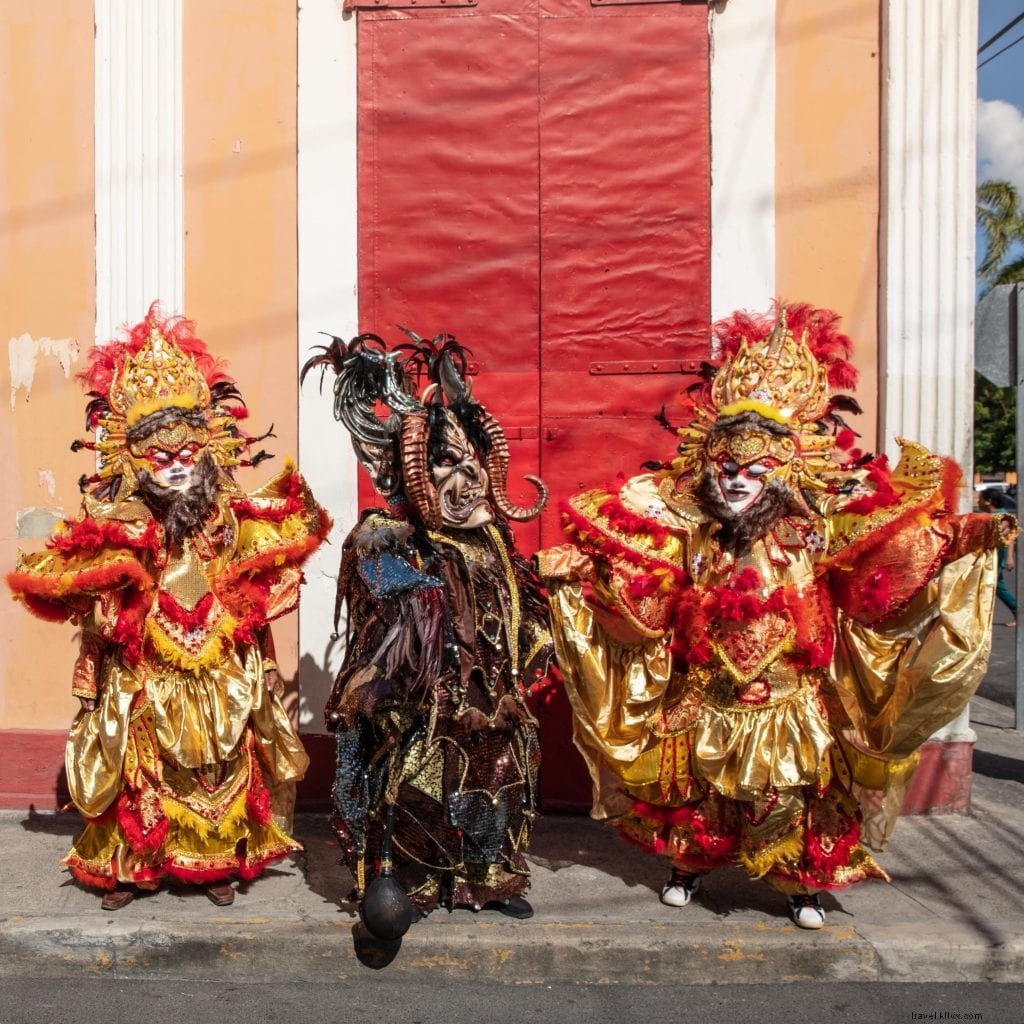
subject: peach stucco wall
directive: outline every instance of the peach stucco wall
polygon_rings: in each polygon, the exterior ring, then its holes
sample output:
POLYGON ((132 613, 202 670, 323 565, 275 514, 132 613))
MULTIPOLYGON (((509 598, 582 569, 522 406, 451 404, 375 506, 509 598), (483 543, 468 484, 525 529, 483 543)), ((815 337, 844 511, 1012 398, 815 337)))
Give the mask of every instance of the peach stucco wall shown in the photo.
MULTIPOLYGON (((47 0, 46 30, 42 32, 37 4, 0 0, 0 172, 0 203, 10 214, 0 237, 0 275, 6 338, 17 340, 7 361, 8 389, 34 363, 32 387, 22 387, 0 408, 0 437, 8 478, 2 493, 1 564, 13 567, 17 546, 36 549, 57 514, 73 515, 79 506, 78 476, 92 470, 87 454, 71 455, 68 443, 82 433, 84 398, 63 370, 79 342, 74 374, 93 339, 95 308, 93 5, 75 0, 47 0)), ((240 477, 252 489, 271 477, 297 449, 296 88, 296 7, 267 0, 222 0, 216 4, 185 3, 183 25, 185 268, 185 313, 215 353, 227 359, 253 415, 248 426, 257 433, 273 424, 276 436, 264 443, 278 458, 240 477)), ((68 692, 75 650, 73 629, 40 622, 5 598, 0 603, 0 729, 65 729, 77 705, 68 692)), ((297 625, 293 614, 275 630, 283 673, 293 676, 297 660, 297 625)))
MULTIPOLYGON (((75 0, 50 0, 38 5, 19 0, 0 0, 0 206, 0 310, 5 384, 0 409, 0 447, 4 485, 0 489, 0 565, 13 569, 17 546, 35 547, 59 513, 73 514, 79 505, 78 476, 92 469, 87 455, 72 455, 68 444, 81 434, 84 404, 76 382, 68 379, 82 364, 73 357, 91 343, 95 319, 93 105, 93 5, 75 0)), ((70 695, 69 678, 74 655, 72 630, 36 620, 0 594, 0 729, 38 729, 66 727, 77 705, 70 695)))
MULTIPOLYGON (((241 485, 252 490, 282 468, 285 457, 298 455, 296 170, 296 6, 269 0, 220 0, 215 4, 185 4, 183 49, 184 111, 185 311, 212 350, 227 360, 251 412, 248 429, 256 435, 273 425, 276 436, 263 443, 276 459, 238 475, 241 485)), ((297 621, 294 614, 274 626, 279 660, 285 678, 294 676, 297 663, 297 621)))
POLYGON ((776 47, 777 76, 776 161, 776 292, 787 301, 806 301, 835 310, 855 344, 854 361, 861 375, 856 395, 865 412, 851 423, 862 436, 861 447, 869 451, 877 448, 878 256, 879 196, 880 25, 879 0, 846 0, 838 5, 792 0, 777 0, 776 47))

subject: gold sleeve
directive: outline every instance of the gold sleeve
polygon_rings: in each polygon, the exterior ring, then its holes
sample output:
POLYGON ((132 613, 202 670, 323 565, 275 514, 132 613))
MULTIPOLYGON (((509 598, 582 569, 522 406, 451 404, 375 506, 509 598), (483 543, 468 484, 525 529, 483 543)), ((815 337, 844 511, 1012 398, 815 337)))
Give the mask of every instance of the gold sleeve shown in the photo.
POLYGON ((630 802, 621 791, 627 778, 631 786, 657 780, 660 739, 645 726, 648 718, 659 709, 671 677, 672 660, 666 637, 635 644, 619 643, 604 630, 585 597, 581 583, 549 584, 552 626, 557 662, 563 675, 567 695, 574 712, 574 741, 584 758, 594 786, 593 816, 611 818, 627 810, 630 802), (649 779, 639 779, 646 764, 651 770, 649 779))
POLYGON ((909 757, 928 737, 959 714, 967 704, 987 669, 991 638, 991 627, 997 568, 994 550, 971 552, 943 567, 902 613, 878 626, 867 626, 839 610, 835 657, 832 666, 832 681, 853 726, 859 743, 870 751, 897 757, 909 757))

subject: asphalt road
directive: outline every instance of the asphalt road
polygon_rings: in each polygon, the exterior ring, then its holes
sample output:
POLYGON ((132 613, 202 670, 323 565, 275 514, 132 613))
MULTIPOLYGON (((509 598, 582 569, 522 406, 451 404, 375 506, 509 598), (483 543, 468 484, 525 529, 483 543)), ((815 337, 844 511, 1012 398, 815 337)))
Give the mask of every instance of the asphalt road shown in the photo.
POLYGON ((657 1021, 702 1024, 823 1024, 911 1024, 916 1020, 982 1020, 989 1024, 1020 1024, 1024 985, 872 983, 658 986, 485 985, 398 981, 371 972, 346 984, 231 984, 97 980, 3 979, 0 995, 0 1020, 7 1024, 118 1024, 143 1020, 148 1024, 181 1024, 186 1021, 231 1024, 477 1024, 555 1021, 559 1024, 620 1024, 657 1021))

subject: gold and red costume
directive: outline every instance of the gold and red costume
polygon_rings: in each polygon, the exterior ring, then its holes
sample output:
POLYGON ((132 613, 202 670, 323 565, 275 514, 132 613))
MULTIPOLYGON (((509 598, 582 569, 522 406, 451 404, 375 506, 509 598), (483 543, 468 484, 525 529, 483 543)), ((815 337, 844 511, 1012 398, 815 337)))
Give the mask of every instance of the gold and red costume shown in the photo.
MULTIPOLYGON (((568 543, 539 553, 540 575, 548 585, 557 656, 574 713, 575 740, 588 765, 594 785, 594 816, 611 820, 621 834, 690 875, 733 863, 789 894, 835 889, 885 874, 860 843, 883 848, 914 769, 920 744, 964 708, 987 665, 999 521, 988 516, 954 515, 959 476, 956 465, 905 441, 898 466, 890 472, 884 458, 842 461, 834 437, 816 426, 830 414, 828 377, 803 340, 799 345, 782 321, 772 352, 744 339, 727 356, 681 437, 680 458, 660 471, 632 478, 614 493, 596 490, 577 495, 562 507, 568 543), (721 543, 727 531, 700 498, 700 486, 720 447, 742 465, 745 450, 785 475, 790 499, 783 512, 743 548, 721 543), (777 434, 715 434, 717 418, 750 414, 784 425, 777 434)), ((798 324, 809 308, 791 309, 798 324)), ((750 337, 757 324, 740 323, 750 337)))
MULTIPOLYGON (((201 527, 174 538, 133 487, 134 477, 122 444, 102 451, 101 497, 86 493, 78 519, 59 525, 43 552, 20 555, 17 570, 6 577, 15 595, 36 614, 54 621, 70 621, 80 628, 80 653, 74 669, 73 692, 84 703, 71 728, 66 750, 66 772, 72 799, 88 823, 63 862, 81 883, 108 891, 120 882, 150 888, 169 875, 193 884, 257 876, 265 865, 299 848, 274 816, 270 785, 301 779, 309 761, 278 695, 267 687, 264 674, 275 668, 269 622, 297 606, 302 563, 326 535, 330 522, 291 465, 260 490, 246 495, 224 469, 243 462, 229 458, 243 443, 237 430, 223 430, 217 463, 216 495, 201 527)), ((195 352, 184 355, 175 344, 175 325, 160 321, 154 306, 141 335, 107 360, 137 358, 138 367, 152 366, 152 339, 186 369, 195 352)), ((146 405, 143 418, 157 408, 196 407, 179 390, 146 405)), ((206 423, 235 418, 214 402, 206 423)), ((116 432, 116 405, 105 414, 107 442, 116 432)), ((217 438, 206 437, 205 426, 191 432, 216 450, 217 438)), ((180 343, 196 344, 178 325, 180 343)), ((199 388, 204 406, 210 406, 209 392, 199 388)))

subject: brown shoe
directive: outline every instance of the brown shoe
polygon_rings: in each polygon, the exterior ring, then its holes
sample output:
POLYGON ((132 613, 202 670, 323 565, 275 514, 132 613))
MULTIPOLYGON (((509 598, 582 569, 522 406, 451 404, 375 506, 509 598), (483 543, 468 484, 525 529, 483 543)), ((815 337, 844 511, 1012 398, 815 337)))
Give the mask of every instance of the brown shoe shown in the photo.
POLYGON ((210 884, 205 887, 205 891, 209 900, 217 906, 228 906, 233 903, 235 896, 235 891, 230 883, 220 883, 218 884, 210 884))
POLYGON ((105 911, 116 911, 121 909, 133 901, 134 897, 134 891, 126 888, 119 888, 108 892, 103 897, 101 903, 101 909, 105 911))

